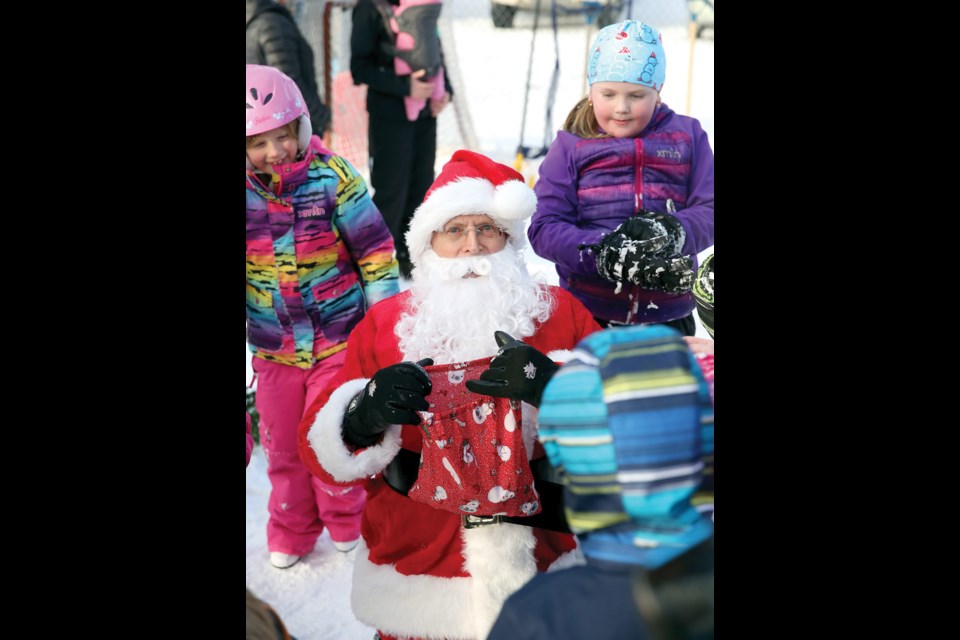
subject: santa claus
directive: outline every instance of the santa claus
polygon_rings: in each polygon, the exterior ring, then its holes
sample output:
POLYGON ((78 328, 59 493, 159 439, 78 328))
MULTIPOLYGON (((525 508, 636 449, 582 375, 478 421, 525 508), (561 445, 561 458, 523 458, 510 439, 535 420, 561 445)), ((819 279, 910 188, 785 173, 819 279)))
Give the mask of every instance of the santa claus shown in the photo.
MULTIPOLYGON (((536 198, 519 173, 482 155, 461 149, 446 164, 413 217, 406 238, 414 268, 411 289, 374 305, 349 336, 345 366, 307 412, 299 430, 300 455, 313 474, 327 481, 365 485, 368 494, 356 559, 351 601, 356 619, 376 628, 382 637, 481 640, 487 635, 505 599, 538 572, 575 563, 575 539, 558 520, 560 488, 544 480, 544 451, 536 439, 536 407, 547 380, 578 341, 600 328, 588 310, 565 290, 538 282, 528 273, 521 254, 525 243, 524 222, 536 209, 536 198), (418 476, 423 476, 421 451, 447 444, 428 435, 433 386, 424 366, 482 361, 482 375, 462 382, 473 394, 508 399, 522 408, 520 462, 493 438, 490 449, 499 455, 484 459, 478 446, 463 449, 463 459, 485 473, 484 464, 530 464, 537 502, 524 501, 516 518, 503 516, 503 505, 493 505, 481 498, 462 505, 459 513, 411 498, 418 476)), ((514 499, 513 491, 503 490, 490 500, 514 499)), ((455 385, 463 379, 453 371, 443 381, 455 385)), ((430 489, 439 501, 448 492, 430 489)), ((459 485, 462 478, 450 468, 459 485)))

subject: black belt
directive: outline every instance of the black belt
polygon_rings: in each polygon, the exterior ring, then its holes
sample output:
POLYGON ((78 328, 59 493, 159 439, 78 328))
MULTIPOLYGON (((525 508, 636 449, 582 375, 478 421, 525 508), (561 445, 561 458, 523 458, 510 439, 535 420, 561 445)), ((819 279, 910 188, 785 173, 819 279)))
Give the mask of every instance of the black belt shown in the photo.
MULTIPOLYGON (((564 533, 571 533, 565 516, 563 502, 563 486, 554 480, 559 479, 554 469, 545 456, 529 462, 535 486, 540 498, 541 510, 537 515, 523 517, 503 516, 479 516, 466 514, 462 516, 463 526, 468 529, 502 523, 509 523, 541 528, 564 533)), ((416 482, 419 470, 420 454, 401 448, 398 454, 382 472, 383 479, 392 489, 405 496, 416 482)))

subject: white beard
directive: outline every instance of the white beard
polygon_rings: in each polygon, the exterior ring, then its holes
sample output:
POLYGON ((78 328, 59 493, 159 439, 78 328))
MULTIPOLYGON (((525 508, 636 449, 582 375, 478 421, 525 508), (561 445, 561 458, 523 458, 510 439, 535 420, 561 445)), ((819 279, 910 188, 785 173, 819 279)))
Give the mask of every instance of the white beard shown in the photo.
POLYGON ((493 331, 503 331, 518 339, 534 335, 537 322, 544 323, 549 317, 554 303, 546 286, 530 275, 520 254, 508 244, 496 254, 463 258, 441 258, 431 249, 426 250, 414 272, 409 305, 402 314, 395 330, 404 359, 414 361, 432 357, 437 365, 495 356, 498 350, 493 331), (480 277, 462 277, 471 272, 480 277))

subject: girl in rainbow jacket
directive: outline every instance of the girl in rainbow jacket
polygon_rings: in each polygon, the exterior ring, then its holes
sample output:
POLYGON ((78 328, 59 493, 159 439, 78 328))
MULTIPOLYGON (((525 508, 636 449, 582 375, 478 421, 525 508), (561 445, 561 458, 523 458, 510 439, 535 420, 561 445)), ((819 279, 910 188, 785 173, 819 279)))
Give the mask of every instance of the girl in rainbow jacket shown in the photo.
POLYGON ((326 525, 337 549, 348 552, 359 540, 360 516, 365 498, 362 489, 327 485, 314 478, 300 461, 297 446, 297 428, 303 412, 343 364, 348 335, 370 306, 398 292, 398 267, 390 231, 369 196, 365 182, 350 163, 322 146, 321 139, 311 133, 309 116, 299 89, 287 75, 268 66, 246 65, 246 304, 247 338, 257 379, 256 405, 260 418, 260 432, 272 488, 268 504, 267 540, 272 565, 286 569, 311 550, 326 525))
POLYGON ((693 287, 697 254, 714 244, 714 161, 708 138, 696 119, 674 113, 659 97, 665 78, 665 56, 659 31, 645 24, 629 20, 602 28, 593 44, 587 66, 589 94, 574 107, 543 161, 535 188, 538 204, 527 235, 537 254, 556 263, 561 287, 566 288, 588 308, 601 325, 661 323, 671 325, 685 335, 695 334, 693 287))

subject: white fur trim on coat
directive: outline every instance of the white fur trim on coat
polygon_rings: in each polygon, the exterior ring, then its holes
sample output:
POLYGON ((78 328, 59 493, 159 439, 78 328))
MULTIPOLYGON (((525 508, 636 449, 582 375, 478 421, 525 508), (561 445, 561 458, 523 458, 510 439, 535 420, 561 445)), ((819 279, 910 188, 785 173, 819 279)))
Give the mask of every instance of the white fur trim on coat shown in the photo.
POLYGON ((351 601, 354 614, 361 622, 392 635, 437 638, 452 640, 479 640, 486 638, 506 599, 536 574, 536 564, 533 553, 535 538, 530 527, 511 524, 499 524, 461 531, 463 541, 464 567, 471 577, 445 577, 399 574, 392 565, 377 565, 369 562, 367 543, 362 539, 356 556, 351 601))
POLYGON ((386 431, 380 444, 369 447, 354 455, 343 441, 341 433, 343 419, 350 401, 368 383, 367 379, 355 379, 345 383, 333 392, 328 401, 318 413, 307 434, 307 440, 314 451, 321 466, 338 482, 347 482, 369 477, 382 471, 398 453, 401 446, 401 425, 391 425, 386 431))
POLYGON ((562 349, 560 350, 554 350, 547 353, 546 356, 556 363, 563 364, 570 360, 576 354, 571 350, 562 349))
POLYGON ((576 539, 576 547, 573 549, 558 556, 556 560, 548 566, 547 573, 548 573, 586 564, 586 559, 582 551, 579 539, 576 539))
POLYGON ((532 528, 514 524, 501 524, 469 529, 463 529, 465 568, 475 579, 472 585, 473 611, 476 628, 476 638, 486 638, 495 622, 506 599, 537 574, 534 552, 536 541, 532 528))
POLYGON ((504 228, 510 237, 511 244, 518 251, 524 248, 526 240, 524 221, 534 213, 537 200, 533 190, 518 180, 507 181, 495 188, 492 183, 482 178, 461 178, 431 192, 426 201, 421 204, 415 212, 405 236, 412 263, 417 266, 423 251, 430 246, 433 232, 441 229, 446 222, 459 215, 480 214, 488 215, 504 228))

